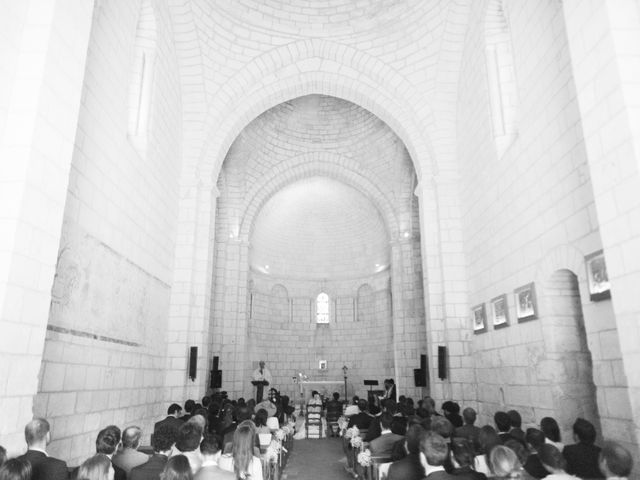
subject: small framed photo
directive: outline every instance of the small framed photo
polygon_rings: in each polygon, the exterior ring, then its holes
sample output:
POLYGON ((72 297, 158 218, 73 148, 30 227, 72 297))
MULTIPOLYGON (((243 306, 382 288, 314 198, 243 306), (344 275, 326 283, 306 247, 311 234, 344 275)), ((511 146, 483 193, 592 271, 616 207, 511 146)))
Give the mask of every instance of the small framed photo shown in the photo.
POLYGON ((509 320, 507 299, 507 295, 503 294, 491 300, 491 306, 492 320, 494 328, 495 329, 506 327, 509 325, 509 320))
POLYGON ((487 329, 486 315, 485 304, 483 303, 472 308, 473 329, 476 334, 485 332, 487 329))
POLYGON ((608 277, 604 255, 602 250, 599 251, 585 257, 590 298, 593 301, 598 301, 611 298, 610 283, 608 277))
POLYGON ((327 360, 319 360, 319 370, 327 370, 327 360))
POLYGON ((535 319, 538 317, 538 310, 535 291, 535 286, 533 282, 514 290, 516 310, 516 314, 518 322, 522 322, 535 319))

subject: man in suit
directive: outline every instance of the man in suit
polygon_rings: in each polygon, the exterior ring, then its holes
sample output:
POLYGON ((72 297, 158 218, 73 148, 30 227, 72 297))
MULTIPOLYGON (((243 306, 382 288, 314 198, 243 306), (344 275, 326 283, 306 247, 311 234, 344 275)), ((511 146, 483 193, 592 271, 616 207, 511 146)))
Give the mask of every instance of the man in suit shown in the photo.
POLYGON ((380 417, 381 432, 380 436, 374 439, 370 442, 369 447, 372 456, 385 457, 390 457, 392 452, 393 447, 396 442, 403 439, 403 436, 391 432, 391 425, 394 417, 388 412, 383 412, 380 417))
POLYGON ((218 441, 215 436, 207 435, 202 441, 200 445, 200 452, 203 459, 202 466, 193 478, 196 480, 235 480, 235 474, 231 472, 222 469, 218 466, 218 462, 221 452, 218 441))
POLYGON ((25 426, 25 440, 28 446, 27 452, 18 458, 25 460, 31 464, 32 472, 31 480, 66 480, 68 477, 68 470, 65 462, 47 455, 46 448, 51 439, 49 422, 42 418, 35 418, 25 426))
POLYGON ((424 476, 424 470, 420 460, 419 451, 420 453, 420 439, 425 430, 421 424, 412 424, 408 430, 405 439, 405 448, 407 453, 406 457, 391 464, 388 471, 387 480, 421 480, 424 476))
POLYGON ((444 464, 448 457, 449 453, 448 445, 443 437, 431 431, 427 431, 423 433, 420 443, 420 458, 425 474, 427 480, 457 480, 460 478, 445 472, 444 464))
POLYGON ((121 468, 113 463, 112 459, 120 444, 121 436, 121 431, 116 425, 111 425, 106 427, 98 433, 96 440, 96 453, 107 456, 111 461, 114 471, 114 480, 127 480, 127 473, 121 468))
POLYGON ((167 417, 160 421, 155 423, 154 428, 154 436, 156 431, 160 426, 167 425, 173 427, 177 431, 184 422, 180 418, 182 411, 181 406, 176 403, 172 403, 169 407, 167 411, 167 417))
POLYGON ((454 436, 468 439, 472 444, 475 451, 479 451, 480 447, 479 440, 480 428, 474 425, 477 417, 476 411, 472 407, 468 407, 463 410, 462 414, 464 425, 455 429, 454 436))
POLYGON ((506 412, 502 411, 497 411, 494 415, 494 420, 502 445, 508 440, 514 438, 508 433, 511 428, 511 420, 509 416, 506 412))
POLYGON ((150 456, 138 451, 139 448, 142 431, 138 426, 130 426, 125 429, 122 436, 123 449, 114 455, 112 460, 113 464, 118 466, 126 472, 128 478, 131 469, 148 461, 150 456))
POLYGON ((600 472, 598 460, 601 449, 594 444, 596 437, 596 431, 594 425, 590 422, 581 418, 577 418, 573 426, 574 439, 577 443, 567 446, 561 451, 567 463, 566 472, 579 477, 592 479, 599 478, 603 478, 603 474, 600 472))
POLYGON ((147 462, 131 469, 130 476, 130 480, 158 480, 160 475, 166 464, 173 445, 175 443, 177 431, 171 425, 162 425, 154 431, 152 444, 155 454, 151 456, 147 462))

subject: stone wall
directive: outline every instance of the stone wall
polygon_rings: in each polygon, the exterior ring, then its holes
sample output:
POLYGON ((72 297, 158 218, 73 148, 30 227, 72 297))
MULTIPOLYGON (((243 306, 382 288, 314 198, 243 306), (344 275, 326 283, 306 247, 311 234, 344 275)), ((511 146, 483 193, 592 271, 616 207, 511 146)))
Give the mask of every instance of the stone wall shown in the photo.
POLYGON ((99 5, 94 12, 80 113, 76 135, 46 338, 34 414, 48 418, 53 430, 52 454, 76 464, 92 453, 97 431, 109 424, 141 426, 148 442, 149 429, 166 408, 163 396, 164 378, 163 371, 167 339, 166 333, 175 243, 181 145, 180 100, 174 49, 167 10, 159 4, 152 9, 156 31, 154 75, 145 146, 141 149, 128 130, 128 119, 131 102, 129 96, 136 55, 135 41, 142 2, 130 2, 125 5, 106 2, 99 5))
POLYGON ((604 437, 627 441, 631 417, 627 397, 625 375, 620 369, 620 351, 609 299, 596 303, 589 300, 584 257, 602 248, 583 135, 561 5, 555 1, 505 5, 519 97, 517 135, 508 149, 500 156, 488 116, 490 81, 484 54, 487 2, 473 5, 469 32, 463 59, 459 115, 459 130, 463 212, 470 290, 470 306, 484 303, 490 315, 490 299, 507 293, 510 326, 498 329, 490 325, 487 332, 473 336, 473 353, 478 387, 474 397, 484 421, 489 421, 495 409, 520 408, 526 425, 537 425, 542 417, 549 415, 559 419, 567 441, 571 425, 577 415, 584 415, 601 422, 604 437), (587 333, 576 369, 588 373, 592 366, 600 419, 593 408, 567 410, 573 381, 555 347, 558 338, 566 338, 567 349, 582 329, 587 333), (538 319, 520 324, 516 318, 514 290, 530 282, 536 283, 539 307, 538 319), (566 269, 576 276, 575 291, 569 292, 552 280, 554 272, 566 269), (558 300, 564 295, 579 300, 579 308, 558 300))

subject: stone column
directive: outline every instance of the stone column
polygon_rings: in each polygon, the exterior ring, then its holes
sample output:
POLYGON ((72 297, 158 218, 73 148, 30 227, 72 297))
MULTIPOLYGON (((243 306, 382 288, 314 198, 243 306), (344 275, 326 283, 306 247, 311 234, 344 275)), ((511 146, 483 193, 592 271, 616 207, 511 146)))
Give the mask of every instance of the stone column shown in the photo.
POLYGON ((179 219, 179 232, 177 237, 173 279, 169 317, 167 329, 166 402, 175 401, 179 402, 187 398, 199 399, 206 391, 209 383, 210 357, 210 337, 211 285, 213 272, 212 263, 213 250, 211 239, 215 230, 215 219, 216 203, 220 192, 210 179, 198 179, 193 177, 187 182, 183 182, 181 196, 179 219), (198 347, 198 367, 195 381, 191 381, 188 376, 189 349, 192 345, 198 347))
POLYGON ((429 357, 429 370, 430 394, 436 399, 454 399, 461 402, 476 400, 475 387, 475 375, 471 353, 471 329, 468 299, 468 288, 466 274, 466 263, 462 239, 462 230, 458 192, 458 179, 455 174, 432 176, 422 177, 414 193, 419 197, 420 226, 422 251, 424 295, 426 318, 426 332, 429 357), (437 378, 437 348, 440 344, 447 347, 448 377, 443 381, 437 378))

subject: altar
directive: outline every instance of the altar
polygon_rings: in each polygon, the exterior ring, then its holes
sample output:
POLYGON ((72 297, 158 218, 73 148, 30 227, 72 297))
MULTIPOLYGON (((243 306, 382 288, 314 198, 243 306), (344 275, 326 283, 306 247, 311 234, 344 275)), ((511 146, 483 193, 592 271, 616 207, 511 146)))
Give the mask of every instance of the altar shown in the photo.
POLYGON ((311 392, 315 390, 319 392, 323 398, 332 399, 333 392, 339 392, 342 398, 344 395, 344 379, 342 380, 320 380, 316 381, 310 380, 304 380, 299 383, 299 392, 304 400, 305 405, 311 397, 311 392))

